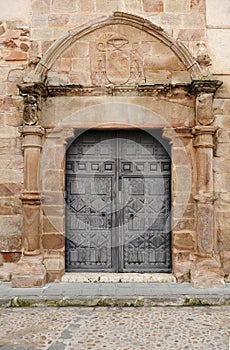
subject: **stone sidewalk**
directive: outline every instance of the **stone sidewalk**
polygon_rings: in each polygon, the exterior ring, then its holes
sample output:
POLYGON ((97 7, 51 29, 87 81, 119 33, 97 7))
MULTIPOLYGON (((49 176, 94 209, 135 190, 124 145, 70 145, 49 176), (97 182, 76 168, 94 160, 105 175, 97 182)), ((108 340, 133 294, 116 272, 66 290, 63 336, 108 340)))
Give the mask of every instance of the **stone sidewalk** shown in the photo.
POLYGON ((42 288, 12 288, 11 282, 2 282, 0 285, 0 306, 10 307, 25 306, 109 306, 111 307, 118 306, 192 306, 211 305, 215 306, 220 305, 230 305, 230 284, 228 283, 225 288, 219 289, 195 289, 188 283, 183 283, 179 284, 175 283, 68 283, 64 282, 56 283, 50 283, 42 288))
POLYGON ((45 307, 9 308, 0 308, 0 350, 129 350, 229 350, 229 340, 230 306, 175 307, 163 306, 165 307, 146 307, 138 308, 130 307, 126 308, 116 307, 112 308, 106 307, 71 307, 59 308, 55 307, 49 308, 45 307))

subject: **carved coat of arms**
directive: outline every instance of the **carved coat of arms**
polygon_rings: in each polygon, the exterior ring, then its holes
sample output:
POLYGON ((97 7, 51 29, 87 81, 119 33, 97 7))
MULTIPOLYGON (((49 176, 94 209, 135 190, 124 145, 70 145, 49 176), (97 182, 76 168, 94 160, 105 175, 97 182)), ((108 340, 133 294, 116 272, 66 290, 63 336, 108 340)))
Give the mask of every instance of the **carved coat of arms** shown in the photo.
POLYGON ((143 64, 143 59, 141 55, 138 43, 130 43, 126 36, 115 34, 111 34, 106 41, 98 41, 95 45, 93 58, 91 60, 91 75, 92 83, 96 85, 101 85, 112 84, 117 85, 145 83, 145 78, 143 64))

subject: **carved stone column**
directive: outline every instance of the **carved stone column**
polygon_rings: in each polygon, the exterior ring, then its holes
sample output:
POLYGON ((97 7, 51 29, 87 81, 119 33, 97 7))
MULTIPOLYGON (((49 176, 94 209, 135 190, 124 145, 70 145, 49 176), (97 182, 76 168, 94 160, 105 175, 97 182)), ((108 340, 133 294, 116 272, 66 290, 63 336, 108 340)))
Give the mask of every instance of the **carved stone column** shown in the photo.
POLYGON ((23 140, 24 162, 24 190, 21 197, 22 203, 23 224, 22 241, 22 257, 12 275, 12 283, 13 287, 39 287, 45 284, 46 280, 46 271, 43 265, 43 260, 40 249, 40 212, 39 175, 40 170, 39 168, 41 148, 42 148, 42 138, 45 131, 38 125, 33 125, 38 122, 37 105, 37 98, 33 97, 30 95, 24 98, 25 105, 24 110, 24 126, 20 128, 20 130, 23 140))
POLYGON ((220 85, 217 81, 204 82, 202 81, 193 86, 196 97, 196 125, 193 130, 194 140, 194 147, 196 150, 196 170, 197 174, 196 185, 196 194, 194 198, 197 202, 197 216, 196 220, 197 242, 197 250, 193 266, 191 272, 191 279, 194 287, 199 288, 219 288, 225 286, 218 253, 216 250, 216 239, 214 223, 214 204, 215 200, 213 184, 213 157, 214 139, 217 128, 211 125, 214 119, 213 112, 213 95, 216 89, 220 85))

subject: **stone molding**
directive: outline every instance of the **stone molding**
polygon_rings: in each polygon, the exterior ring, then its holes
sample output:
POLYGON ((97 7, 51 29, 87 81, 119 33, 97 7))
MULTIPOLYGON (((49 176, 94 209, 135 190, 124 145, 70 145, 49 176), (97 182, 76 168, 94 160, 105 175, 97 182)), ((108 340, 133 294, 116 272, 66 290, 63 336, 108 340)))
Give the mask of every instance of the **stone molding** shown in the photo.
POLYGON ((112 16, 102 19, 95 23, 95 22, 69 31, 56 41, 47 51, 38 64, 35 70, 35 75, 39 81, 45 81, 47 72, 64 51, 68 49, 71 45, 84 36, 93 32, 98 29, 108 26, 115 25, 128 25, 141 30, 151 35, 159 40, 173 51, 183 64, 186 70, 189 70, 193 79, 197 79, 202 76, 202 71, 199 64, 187 48, 180 42, 172 38, 159 27, 150 22, 150 21, 138 16, 127 13, 119 12, 114 12, 112 16))
POLYGON ((189 87, 189 92, 194 95, 197 96, 203 93, 212 94, 214 94, 219 87, 223 84, 222 82, 218 80, 202 79, 194 79, 191 83, 189 87))
POLYGON ((198 126, 200 125, 196 126, 192 129, 192 134, 195 136, 194 141, 194 147, 197 148, 214 148, 213 136, 215 135, 218 129, 218 127, 212 126, 198 126))

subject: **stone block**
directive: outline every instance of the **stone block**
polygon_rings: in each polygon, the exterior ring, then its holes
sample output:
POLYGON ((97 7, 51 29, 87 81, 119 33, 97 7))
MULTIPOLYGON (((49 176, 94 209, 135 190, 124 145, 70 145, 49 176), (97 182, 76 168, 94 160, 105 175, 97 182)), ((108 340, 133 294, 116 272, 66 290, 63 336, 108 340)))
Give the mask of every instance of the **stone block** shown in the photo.
POLYGON ((179 252, 175 250, 173 252, 173 258, 174 274, 177 280, 177 282, 190 282, 190 278, 191 260, 191 253, 189 252, 179 252))
POLYGON ((223 271, 226 275, 230 275, 230 251, 222 251, 220 254, 223 267, 223 271))
POLYGON ((165 9, 165 13, 171 12, 178 13, 188 13, 190 10, 190 0, 164 0, 165 9))
POLYGON ((227 226, 223 228, 221 226, 217 231, 217 233, 218 247, 220 251, 230 251, 230 217, 228 213, 225 218, 225 225, 223 222, 222 226, 227 226))
POLYGON ((192 264, 191 273, 191 281, 194 288, 202 289, 211 288, 224 288, 225 286, 224 278, 224 274, 222 270, 221 269, 220 264, 217 260, 209 258, 199 258, 192 264))
POLYGON ((48 24, 48 15, 46 14, 34 14, 32 17, 32 27, 35 28, 46 27, 48 24))
MULTIPOLYGON (((125 0, 125 11, 132 13, 139 12, 143 11, 142 10, 142 5, 140 0, 125 0)), ((152 22, 156 24, 154 21, 152 22)))
POLYGON ((166 84, 171 82, 171 72, 169 71, 163 70, 159 70, 153 71, 149 69, 147 69, 145 70, 146 76, 146 83, 149 84, 157 84, 164 83, 166 84))
POLYGON ((230 74, 230 62, 229 58, 230 54, 230 45, 228 44, 230 40, 230 29, 208 29, 207 32, 208 44, 209 50, 209 54, 212 59, 212 69, 213 73, 218 74, 230 74))
POLYGON ((41 238, 43 248, 47 250, 56 250, 63 249, 65 245, 65 238, 63 234, 57 233, 46 233, 48 234, 43 234, 41 238))
POLYGON ((228 98, 229 100, 230 94, 230 76, 228 75, 214 75, 215 79, 219 80, 223 82, 222 86, 219 88, 218 89, 215 95, 216 97, 221 98, 228 98))
POLYGON ((96 3, 95 5, 95 0, 77 0, 76 7, 77 5, 77 11, 80 13, 90 12, 92 14, 94 11, 95 13, 96 3))
POLYGON ((205 14, 206 10, 206 0, 191 0, 190 3, 190 8, 191 12, 200 13, 201 13, 205 14))
POLYGON ((223 99, 215 98, 213 103, 214 113, 216 115, 230 115, 230 99, 223 99))
POLYGON ((198 29, 196 28, 192 29, 188 28, 190 29, 181 29, 179 30, 178 39, 182 41, 188 41, 188 42, 192 41, 196 41, 205 40, 205 30, 203 29, 198 29))
MULTIPOLYGON (((2 253, 5 252, 20 252, 21 250, 22 242, 21 233, 20 233, 13 235, 9 231, 9 236, 3 235, 5 236, 0 236, 0 250, 2 253)), ((1 229, 1 225, 0 227, 1 229)))
POLYGON ((173 234, 173 247, 181 251, 187 251, 185 250, 193 251, 194 249, 194 241, 193 232, 182 231, 176 232, 174 229, 173 234))
POLYGON ((12 263, 4 263, 4 265, 0 266, 0 281, 4 281, 4 282, 8 281, 9 282, 11 281, 11 277, 13 272, 16 267, 16 264, 12 263))
POLYGON ((1 196, 7 197, 16 196, 20 194, 23 188, 23 185, 20 183, 1 183, 0 186, 0 190, 1 196))
POLYGON ((215 0, 210 0, 206 1, 206 18, 207 24, 209 27, 222 28, 226 28, 226 27, 230 28, 230 5, 229 0, 223 0, 217 4, 215 0))
POLYGON ((12 215, 8 216, 0 216, 0 238, 7 237, 10 239, 10 237, 15 236, 20 236, 22 231, 22 220, 21 216, 17 215, 15 216, 12 215))
POLYGON ((21 201, 17 198, 6 197, 4 198, 0 197, 0 215, 14 215, 21 214, 21 201))
POLYGON ((64 206, 65 204, 64 193, 61 191, 53 191, 49 192, 47 191, 42 193, 42 205, 60 205, 64 206))
POLYGON ((194 219, 190 218, 173 218, 172 226, 173 230, 178 231, 184 230, 183 231, 187 230, 191 231, 195 229, 194 219))
POLYGON ((230 159, 229 159, 214 157, 213 162, 213 169, 215 173, 223 174, 224 173, 230 172, 230 159))
POLYGON ((176 191, 181 191, 190 192, 192 188, 192 176, 193 178, 192 168, 188 166, 176 166, 175 169, 173 183, 173 189, 176 191))
MULTIPOLYGON (((218 141, 218 143, 222 143, 229 144, 230 142, 230 129, 221 129, 223 130, 219 130, 218 135, 217 143, 218 141)), ((228 148, 228 145, 227 146, 228 148)))
POLYGON ((4 25, 2 23, 0 26, 0 36, 4 34, 6 30, 4 25))
POLYGON ((43 231, 44 233, 57 232, 62 233, 64 232, 65 224, 64 219, 65 219, 63 214, 61 217, 53 216, 49 215, 48 217, 46 216, 44 216, 43 221, 43 231))
POLYGON ((46 177, 42 179, 42 189, 44 189, 46 191, 60 191, 64 190, 64 178, 63 171, 55 170, 47 170, 42 174, 46 177))
POLYGON ((45 143, 43 147, 43 151, 44 149, 41 159, 41 167, 44 167, 44 169, 51 169, 55 170, 59 169, 63 169, 65 158, 64 150, 63 146, 53 145, 49 145, 51 144, 49 143, 53 141, 49 141, 49 142, 45 143))
MULTIPOLYGON (((230 119, 229 115, 225 115, 221 114, 222 115, 216 115, 215 118, 214 125, 218 127, 223 128, 230 129, 230 119)), ((218 133, 221 133, 221 129, 220 132, 218 133)), ((217 140, 218 142, 218 137, 217 140)))
POLYGON ((182 18, 183 27, 186 28, 205 28, 206 23, 205 22, 205 14, 193 13, 188 14, 190 15, 183 15, 182 18))
POLYGON ((6 54, 5 61, 23 61, 27 60, 27 54, 25 52, 14 50, 15 51, 11 51, 7 56, 6 54))
POLYGON ((146 12, 163 12, 164 10, 164 5, 162 0, 154 0, 156 1, 148 0, 143 0, 143 10, 146 12))
POLYGON ((0 169, 0 178, 2 183, 9 183, 7 182, 11 181, 15 183, 18 183, 23 182, 23 173, 22 169, 0 169))
POLYGON ((22 288, 37 287, 43 287, 46 282, 46 271, 42 263, 42 258, 38 256, 31 257, 27 256, 29 257, 24 256, 17 264, 17 265, 15 269, 12 274, 12 287, 22 288))
POLYGON ((21 252, 3 252, 2 254, 4 261, 4 263, 14 263, 19 261, 21 257, 21 252))
POLYGON ((184 164, 184 165, 192 163, 191 162, 191 154, 189 154, 186 150, 186 148, 179 147, 175 147, 174 149, 173 147, 172 159, 173 165, 176 166, 180 166, 184 164))
POLYGON ((6 1, 1 1, 1 19, 10 20, 20 18, 24 20, 22 21, 29 22, 30 18, 31 10, 31 1, 29 0, 16 0, 18 1, 13 0, 10 0, 6 1))
POLYGON ((56 217, 63 218, 64 216, 64 206, 58 205, 49 205, 51 206, 45 205, 43 203, 42 208, 43 212, 49 217, 56 217))
POLYGON ((230 172, 226 173, 216 173, 214 177, 214 187, 216 192, 229 192, 230 190, 230 172))
POLYGON ((9 39, 13 40, 14 39, 19 39, 20 35, 21 35, 21 31, 20 30, 12 29, 7 29, 6 33, 5 34, 5 40, 9 39))
POLYGON ((77 9, 77 1, 75 0, 64 0, 66 1, 60 0, 53 0, 51 4, 51 12, 55 12, 62 13, 76 11, 77 9))
POLYGON ((65 262, 64 253, 52 252, 45 252, 44 258, 43 262, 45 267, 47 271, 48 277, 48 282, 60 281, 65 271, 65 262))
POLYGON ((73 58, 72 61, 72 70, 74 71, 81 72, 82 70, 85 71, 89 72, 90 70, 90 64, 89 59, 85 58, 86 59, 82 58, 73 58))
MULTIPOLYGON (((217 143, 216 152, 216 156, 218 157, 222 157, 228 159, 230 159, 230 149, 229 144, 223 143, 219 143, 218 145, 217 143)), ((220 184, 219 184, 220 186, 222 185, 220 184)))
POLYGON ((50 11, 51 0, 33 0, 32 3, 32 11, 34 15, 39 14, 48 14, 50 11))
POLYGON ((31 40, 37 41, 41 40, 42 41, 49 41, 54 40, 53 35, 53 28, 32 28, 31 33, 31 40))
POLYGON ((70 58, 74 58, 72 57, 79 58, 83 58, 88 56, 89 54, 89 43, 85 41, 78 41, 78 42, 71 46, 71 48, 64 53, 63 56, 63 57, 70 58))
POLYGON ((52 14, 48 16, 48 25, 51 27, 61 27, 67 25, 70 19, 70 16, 67 14, 62 14, 58 15, 54 14, 52 14))
POLYGON ((190 204, 186 203, 182 204, 175 204, 174 202, 173 207, 173 217, 178 218, 194 218, 194 216, 195 204, 190 204))
POLYGON ((174 27, 180 27, 182 24, 182 16, 177 14, 171 13, 164 13, 163 15, 162 13, 161 20, 162 25, 164 28, 167 24, 168 27, 170 25, 174 27))
POLYGON ((96 0, 96 11, 99 12, 104 12, 102 13, 114 11, 118 10, 117 5, 118 7, 119 0, 96 0))

